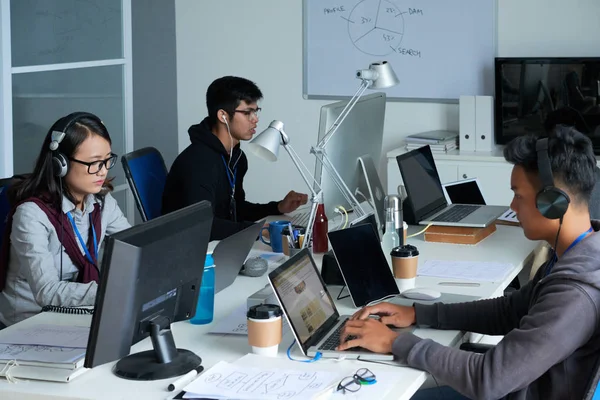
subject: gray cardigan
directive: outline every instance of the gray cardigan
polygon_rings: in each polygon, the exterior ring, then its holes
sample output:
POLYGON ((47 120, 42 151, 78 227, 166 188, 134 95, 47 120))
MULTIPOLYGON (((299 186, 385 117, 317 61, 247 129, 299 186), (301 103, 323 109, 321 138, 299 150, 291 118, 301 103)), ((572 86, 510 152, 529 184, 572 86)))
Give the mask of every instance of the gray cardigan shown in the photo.
POLYGON ((427 339, 421 339, 410 333, 402 333, 393 343, 393 352, 402 361, 413 367, 429 372, 437 379, 473 399, 581 399, 593 372, 593 368, 600 353, 600 258, 597 253, 600 248, 600 221, 591 221, 595 231, 559 259, 548 276, 544 276, 546 267, 540 268, 533 280, 516 292, 504 297, 467 303, 453 304, 415 305, 417 325, 443 329, 452 329, 505 336, 497 345, 483 355, 443 346, 427 339))
MULTIPOLYGON (((34 202, 26 202, 19 206, 15 211, 10 239, 9 261, 6 284, 0 295, 0 322, 8 326, 32 316, 40 311, 43 305, 75 306, 94 305, 97 287, 96 282, 84 283, 73 282, 77 279, 78 270, 60 244, 59 235, 44 212, 34 202), (62 278, 60 276, 62 252, 62 278)), ((109 193, 105 198, 101 216, 102 232, 97 244, 100 248, 106 234, 112 234, 131 226, 119 208, 115 199, 109 193)), ((86 196, 84 211, 76 209, 75 205, 67 199, 63 197, 63 213, 71 211, 77 227, 83 239, 87 243, 89 228, 89 216, 96 201, 95 196, 86 196)), ((63 229, 73 229, 69 224, 63 229)), ((78 243, 83 254, 83 247, 78 243)))

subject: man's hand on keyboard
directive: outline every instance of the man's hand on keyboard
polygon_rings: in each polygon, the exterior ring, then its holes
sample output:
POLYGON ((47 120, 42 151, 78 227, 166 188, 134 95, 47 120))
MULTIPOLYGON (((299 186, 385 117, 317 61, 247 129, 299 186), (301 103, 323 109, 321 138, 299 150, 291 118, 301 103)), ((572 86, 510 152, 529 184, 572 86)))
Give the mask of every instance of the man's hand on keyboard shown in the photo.
POLYGON ((279 212, 283 214, 292 212, 302 205, 306 204, 308 200, 308 194, 298 193, 294 191, 290 191, 284 198, 283 200, 278 203, 278 208, 279 212))
POLYGON ((377 353, 392 353, 392 345, 398 334, 389 329, 386 325, 376 319, 369 318, 365 320, 348 320, 340 336, 341 342, 336 350, 346 350, 355 347, 361 347, 377 353))
POLYGON ((407 327, 416 323, 415 307, 402 306, 386 302, 382 302, 372 306, 365 307, 358 311, 350 317, 350 320, 365 320, 374 316, 378 316, 380 321, 384 324, 393 326, 399 328, 407 327))

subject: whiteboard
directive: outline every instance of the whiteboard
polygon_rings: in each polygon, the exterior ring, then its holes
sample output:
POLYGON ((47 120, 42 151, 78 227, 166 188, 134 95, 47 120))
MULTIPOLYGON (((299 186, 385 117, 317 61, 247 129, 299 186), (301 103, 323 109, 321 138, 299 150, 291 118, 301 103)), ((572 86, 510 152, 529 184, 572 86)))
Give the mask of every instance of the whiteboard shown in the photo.
POLYGON ((340 97, 353 96, 360 83, 355 77, 356 70, 367 68, 373 61, 386 60, 391 63, 400 81, 400 85, 386 90, 388 99, 396 99, 449 102, 457 101, 460 95, 492 95, 494 90, 494 59, 496 51, 496 0, 421 0, 417 1, 387 0, 303 0, 303 63, 303 90, 305 98, 340 97))

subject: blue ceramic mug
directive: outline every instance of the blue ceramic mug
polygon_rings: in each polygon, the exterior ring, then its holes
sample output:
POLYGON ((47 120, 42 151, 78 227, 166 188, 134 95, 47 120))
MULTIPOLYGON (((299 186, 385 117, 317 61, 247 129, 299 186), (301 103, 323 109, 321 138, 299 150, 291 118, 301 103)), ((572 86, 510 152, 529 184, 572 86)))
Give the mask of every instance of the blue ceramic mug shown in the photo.
POLYGON ((268 227, 262 227, 261 233, 260 240, 267 245, 271 246, 273 252, 283 253, 282 232, 283 229, 290 226, 290 221, 279 220, 277 221, 273 221, 269 223, 268 227), (269 241, 265 240, 262 234, 263 230, 268 230, 270 239, 269 241))

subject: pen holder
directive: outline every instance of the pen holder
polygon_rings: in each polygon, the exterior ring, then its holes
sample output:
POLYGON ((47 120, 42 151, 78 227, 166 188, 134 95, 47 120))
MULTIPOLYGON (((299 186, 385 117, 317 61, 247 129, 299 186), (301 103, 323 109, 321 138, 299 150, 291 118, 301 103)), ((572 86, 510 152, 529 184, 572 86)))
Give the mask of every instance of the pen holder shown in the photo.
POLYGON ((302 249, 300 248, 290 247, 289 245, 289 241, 288 237, 284 235, 282 238, 283 249, 283 253, 287 256, 291 257, 299 253, 302 249))
POLYGON ((305 234, 305 228, 299 227, 292 227, 293 232, 290 235, 290 230, 288 226, 282 230, 282 243, 283 253, 287 256, 293 256, 300 252, 303 243, 303 239, 305 234))

